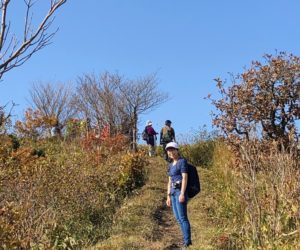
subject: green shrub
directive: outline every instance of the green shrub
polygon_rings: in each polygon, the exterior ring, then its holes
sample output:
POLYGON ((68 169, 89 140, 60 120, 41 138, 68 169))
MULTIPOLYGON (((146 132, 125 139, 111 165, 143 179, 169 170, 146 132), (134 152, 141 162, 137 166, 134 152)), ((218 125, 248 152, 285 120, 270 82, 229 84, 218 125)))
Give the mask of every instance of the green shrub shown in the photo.
POLYGON ((20 141, 16 135, 12 134, 9 135, 9 136, 11 139, 12 144, 12 148, 13 150, 17 150, 20 146, 20 141))
POLYGON ((134 189, 140 187, 144 184, 145 180, 145 170, 144 168, 147 163, 146 156, 142 153, 138 153, 134 154, 128 154, 123 156, 121 160, 119 176, 118 181, 118 188, 128 193, 132 191, 134 189))
POLYGON ((189 160, 188 161, 197 166, 208 167, 212 165, 214 151, 215 145, 215 141, 213 140, 209 140, 207 141, 200 141, 193 144, 186 144, 182 146, 181 145, 180 151, 183 157, 184 157, 189 160))

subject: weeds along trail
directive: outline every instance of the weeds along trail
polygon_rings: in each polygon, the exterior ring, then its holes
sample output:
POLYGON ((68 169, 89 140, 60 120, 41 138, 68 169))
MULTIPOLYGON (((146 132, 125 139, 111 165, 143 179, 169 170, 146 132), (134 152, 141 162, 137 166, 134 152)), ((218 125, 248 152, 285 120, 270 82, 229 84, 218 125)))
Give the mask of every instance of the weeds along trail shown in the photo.
POLYGON ((179 228, 173 218, 173 215, 171 209, 166 207, 165 203, 166 197, 167 171, 167 165, 165 161, 159 157, 149 159, 150 163, 147 169, 147 180, 145 185, 140 189, 135 191, 133 195, 127 199, 114 216, 114 221, 112 229, 111 237, 105 240, 88 249, 145 249, 149 250, 170 249, 179 249, 180 240, 181 242, 179 228))
MULTIPOLYGON (((158 157, 150 159, 150 163, 147 169, 147 174, 148 178, 144 186, 127 199, 115 215, 111 237, 104 241, 100 242, 88 250, 95 249, 109 249, 122 250, 126 249, 163 250, 173 250, 180 249, 181 239, 181 234, 178 226, 173 216, 172 210, 165 205, 166 195, 167 173, 167 165, 163 159, 158 157)), ((213 204, 213 195, 210 191, 213 184, 214 175, 212 171, 197 168, 201 176, 203 191, 189 202, 188 209, 192 230, 193 245, 188 249, 195 250, 202 250, 217 249, 213 246, 216 233, 219 230, 218 225, 213 224, 211 220, 208 220, 209 207, 213 204)))
MULTIPOLYGON (((260 218, 255 215, 256 210, 249 210, 253 205, 253 199, 246 199, 242 195, 247 191, 251 192, 255 186, 255 193, 259 199, 261 212, 273 219, 272 213, 272 199, 276 199, 276 195, 272 195, 275 181, 283 187, 275 190, 280 194, 285 194, 279 201, 286 205, 278 210, 280 216, 289 219, 280 221, 281 230, 285 230, 290 219, 294 219, 289 236, 286 232, 283 236, 287 236, 291 238, 271 238, 266 234, 270 231, 259 231, 264 234, 265 246, 270 238, 275 249, 299 249, 297 231, 298 221, 296 217, 298 211, 294 204, 298 204, 298 197, 292 198, 298 193, 299 165, 292 153, 276 151, 268 157, 261 153, 258 158, 257 150, 250 151, 253 161, 247 161, 248 158, 241 158, 239 162, 243 168, 234 168, 237 160, 225 145, 219 144, 214 150, 212 165, 204 166, 198 169, 202 186, 201 193, 189 201, 188 212, 191 225, 193 245, 188 249, 193 250, 232 249, 256 249, 257 242, 251 238, 252 228, 257 225, 251 224, 246 219, 250 216, 256 220, 260 218), (260 166, 259 172, 255 172, 258 182, 254 186, 248 172, 250 168, 260 166), (288 200, 284 199, 289 196, 294 200, 288 200), (245 164, 253 164, 249 166, 245 164)), ((178 250, 181 238, 178 226, 174 220, 171 209, 165 206, 167 174, 167 164, 159 157, 150 159, 150 163, 147 167, 147 177, 146 184, 140 189, 135 191, 133 195, 125 201, 123 205, 114 216, 114 222, 111 237, 107 240, 98 244, 94 249, 160 249, 164 250, 171 249, 178 250)), ((261 221, 264 230, 273 228, 266 228, 268 221, 261 221)))

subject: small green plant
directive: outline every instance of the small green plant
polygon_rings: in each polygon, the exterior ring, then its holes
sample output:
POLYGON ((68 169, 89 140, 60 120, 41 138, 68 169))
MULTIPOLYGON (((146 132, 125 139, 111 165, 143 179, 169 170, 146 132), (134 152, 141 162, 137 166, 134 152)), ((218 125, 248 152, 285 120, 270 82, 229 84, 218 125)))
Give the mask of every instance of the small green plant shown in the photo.
POLYGON ((187 144, 183 145, 180 149, 181 155, 190 161, 191 163, 198 166, 207 167, 211 166, 213 159, 214 149, 215 145, 215 141, 213 140, 210 140, 206 141, 200 141, 196 143, 192 144, 187 144))

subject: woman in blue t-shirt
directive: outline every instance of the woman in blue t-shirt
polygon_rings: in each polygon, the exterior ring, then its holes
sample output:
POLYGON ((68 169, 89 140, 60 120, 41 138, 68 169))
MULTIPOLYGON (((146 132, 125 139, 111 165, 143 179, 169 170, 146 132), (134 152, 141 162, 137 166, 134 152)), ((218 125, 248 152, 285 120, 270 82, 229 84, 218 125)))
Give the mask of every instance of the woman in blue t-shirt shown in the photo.
POLYGON ((187 214, 187 203, 188 199, 186 191, 187 182, 188 178, 187 167, 187 163, 185 159, 181 158, 178 149, 179 149, 178 144, 174 142, 169 142, 166 146, 167 153, 169 158, 173 160, 169 165, 168 171, 169 179, 167 189, 167 206, 172 206, 173 212, 176 219, 180 226, 183 236, 183 246, 186 247, 192 244, 191 239, 191 232, 190 225, 187 214))

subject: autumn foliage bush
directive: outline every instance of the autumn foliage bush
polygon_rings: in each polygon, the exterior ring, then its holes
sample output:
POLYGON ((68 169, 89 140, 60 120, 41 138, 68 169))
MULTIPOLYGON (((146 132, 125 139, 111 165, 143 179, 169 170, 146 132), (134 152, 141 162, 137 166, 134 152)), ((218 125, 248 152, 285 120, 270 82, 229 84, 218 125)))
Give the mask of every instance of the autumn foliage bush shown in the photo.
POLYGON ((215 79, 221 98, 217 99, 213 99, 208 95, 217 111, 213 114, 213 124, 223 132, 224 137, 233 144, 238 145, 241 140, 250 140, 257 137, 272 141, 280 141, 286 145, 297 140, 298 135, 296 121, 300 119, 300 86, 299 82, 300 76, 300 57, 294 55, 286 52, 280 52, 275 55, 265 54, 262 61, 253 60, 251 66, 242 73, 237 75, 231 75, 232 84, 228 86, 226 81, 219 78, 215 79))
POLYGON ((300 58, 290 53, 280 52, 275 55, 265 54, 262 61, 252 61, 250 67, 240 74, 231 76, 232 85, 226 86, 226 80, 215 78, 221 99, 213 99, 209 96, 217 112, 213 114, 213 123, 223 134, 225 141, 231 145, 230 150, 224 143, 222 153, 216 158, 218 163, 213 164, 219 177, 217 183, 223 183, 215 187, 219 197, 220 207, 213 206, 215 211, 214 216, 225 222, 228 214, 228 225, 231 230, 222 241, 221 248, 266 249, 294 249, 299 248, 299 177, 299 151, 297 147, 299 136, 297 122, 300 118, 300 91, 299 87, 300 71, 300 58), (223 156, 224 152, 232 152, 231 165, 223 156), (234 202, 239 206, 233 206, 234 202))
POLYGON ((55 117, 48 117, 43 115, 40 111, 31 109, 27 109, 25 113, 24 121, 16 121, 15 125, 15 129, 17 133, 20 137, 28 137, 34 139, 45 135, 50 133, 50 128, 56 124, 57 120, 55 117))
POLYGON ((76 141, 68 142, 47 139, 35 141, 23 140, 19 148, 13 149, 11 140, 6 136, 1 140, 0 151, 1 162, 0 169, 0 235, 1 248, 7 249, 20 248, 26 249, 35 248, 40 248, 44 249, 53 248, 63 249, 80 248, 87 246, 109 235, 114 211, 126 196, 133 190, 144 184, 144 167, 147 163, 142 153, 126 153, 126 140, 120 136, 102 141, 99 147, 86 147, 76 141), (102 156, 97 158, 97 154, 102 156))

